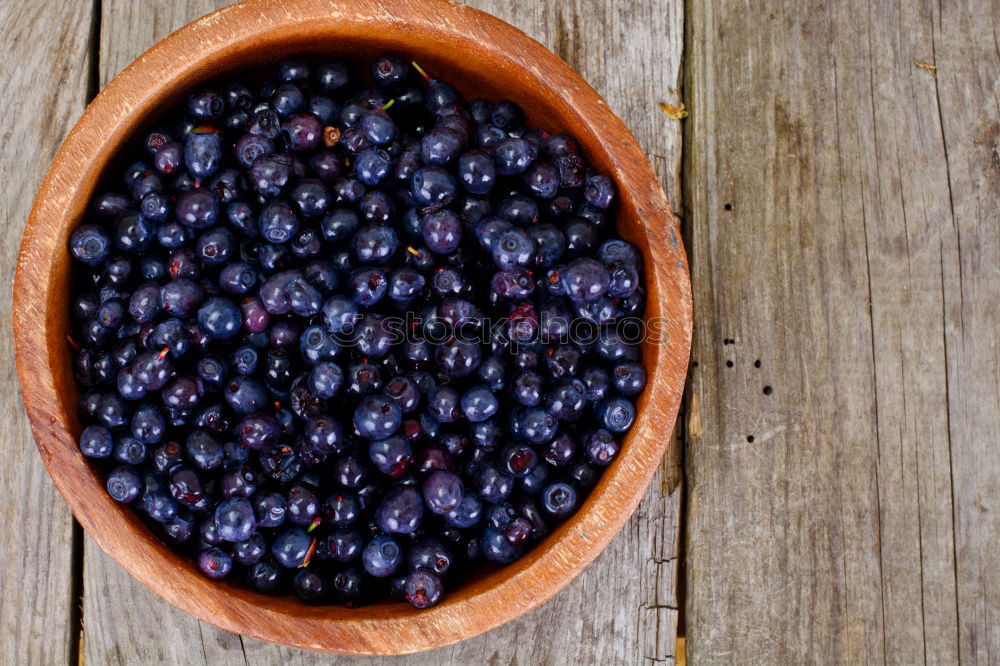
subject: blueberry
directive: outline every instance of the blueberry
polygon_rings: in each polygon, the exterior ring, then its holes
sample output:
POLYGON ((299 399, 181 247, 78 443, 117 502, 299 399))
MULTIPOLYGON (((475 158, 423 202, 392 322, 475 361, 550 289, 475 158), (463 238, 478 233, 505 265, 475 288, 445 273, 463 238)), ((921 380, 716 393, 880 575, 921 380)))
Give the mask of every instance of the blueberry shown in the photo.
POLYGON ((123 465, 114 469, 108 476, 106 488, 110 496, 116 501, 125 504, 132 502, 140 495, 143 489, 143 482, 141 476, 130 465, 123 465))
POLYGON ((499 402, 489 387, 481 385, 470 388, 462 395, 461 402, 462 409, 467 419, 471 422, 479 422, 484 421, 494 415, 499 408, 499 402))
POLYGON ((317 515, 319 511, 319 502, 314 493, 301 485, 296 485, 289 490, 286 501, 286 515, 287 519, 296 524, 303 526, 309 526, 317 515))
POLYGON ((369 147, 360 151, 355 162, 355 172, 359 181, 364 184, 370 186, 378 185, 390 172, 392 165, 392 160, 386 151, 375 147, 369 147))
POLYGON ((463 136, 455 130, 448 127, 438 127, 426 133, 421 140, 421 157, 426 164, 434 166, 443 166, 451 162, 458 156, 464 145, 463 136))
POLYGON ((193 229, 203 229, 215 224, 218 218, 218 200, 210 190, 200 188, 186 192, 179 197, 175 209, 175 215, 179 222, 193 229))
POLYGON ((398 405, 390 399, 380 396, 368 396, 361 401, 354 412, 354 425, 362 437, 373 440, 383 439, 394 433, 398 428, 402 420, 402 413, 398 405))
POLYGON ((131 427, 134 437, 141 442, 147 444, 156 444, 163 438, 165 427, 165 422, 161 413, 154 405, 147 404, 138 406, 132 418, 131 427))
POLYGON ((618 239, 611 239, 603 243, 599 248, 596 256, 597 260, 606 265, 621 262, 640 268, 642 260, 641 255, 636 248, 624 240, 618 239))
POLYGON ((524 118, 523 113, 516 103, 509 100, 498 102, 494 107, 491 116, 491 121, 493 125, 505 129, 513 129, 519 127, 523 122, 524 118))
POLYGON ((280 564, 287 568, 294 569, 303 565, 312 547, 312 539, 301 527, 293 527, 279 533, 274 539, 271 545, 271 552, 280 564))
POLYGON ((286 118, 282 123, 280 135, 289 149, 295 151, 309 151, 318 148, 323 140, 323 124, 317 116, 311 113, 299 113, 286 118))
POLYGON ((390 226, 382 224, 368 224, 358 230, 354 236, 353 243, 353 248, 358 261, 363 264, 382 264, 388 261, 395 252, 398 244, 398 240, 395 232, 390 226))
POLYGON ((586 179, 584 191, 584 197, 588 203, 600 209, 605 209, 609 207, 615 195, 614 185, 608 177, 603 175, 595 175, 586 179))
POLYGON ((421 233, 428 249, 438 254, 451 254, 457 249, 461 239, 462 226, 457 216, 447 208, 429 213, 421 218, 421 233))
POLYGON ((341 529, 335 531, 326 538, 326 547, 329 559, 339 562, 348 562, 358 557, 362 552, 364 542, 360 532, 356 530, 341 529))
POLYGON ((223 392, 226 401, 233 410, 239 414, 248 414, 260 411, 268 401, 264 388, 256 381, 246 377, 236 376, 229 381, 223 392))
POLYGON ((544 459, 550 464, 556 467, 563 467, 573 460, 578 446, 572 436, 565 432, 560 433, 546 445, 543 455, 544 459))
POLYGON ((213 120, 219 118, 222 114, 225 108, 225 101, 215 90, 205 89, 190 94, 187 99, 187 109, 189 114, 194 118, 198 120, 213 120))
POLYGON ((362 563, 366 572, 375 577, 383 578, 392 575, 399 567, 403 559, 403 552, 395 540, 387 535, 381 535, 374 538, 366 544, 362 553, 362 563))
POLYGON ((635 361, 625 360, 615 365, 611 371, 611 378, 614 386, 617 391, 626 396, 632 396, 641 393, 646 384, 646 373, 643 367, 635 361))
POLYGON ((504 138, 493 147, 493 152, 497 173, 506 176, 521 174, 525 172, 537 156, 537 150, 525 140, 520 138, 504 138))
POLYGON ((498 268, 505 269, 528 266, 534 257, 536 250, 535 242, 529 234, 520 228, 511 228, 499 234, 496 238, 491 250, 494 261, 498 268))
POLYGON ((226 577, 232 569, 232 557, 217 547, 211 547, 202 551, 199 555, 198 559, 199 567, 206 576, 213 579, 220 579, 226 577))
POLYGON ((162 491, 154 490, 150 491, 148 484, 145 492, 141 497, 141 503, 143 511, 153 520, 160 523, 167 523, 172 521, 177 515, 178 505, 174 499, 162 491))
POLYGON ((475 150, 463 154, 458 158, 457 168, 459 181, 464 189, 472 194, 483 195, 487 194, 493 189, 497 179, 496 167, 492 157, 482 150, 475 150))
POLYGON ((487 464, 481 468, 476 476, 480 496, 485 500, 489 502, 496 502, 501 501, 510 495, 513 489, 513 478, 509 475, 499 470, 492 464, 487 464))
POLYGON ((572 219, 565 225, 564 230, 566 241, 566 251, 571 256, 579 256, 589 254, 593 249, 598 239, 598 231, 595 225, 586 219, 577 217, 572 219))
POLYGON ((358 217, 355 212, 344 208, 339 208, 334 210, 321 221, 321 229, 323 236, 327 241, 335 243, 344 241, 350 238, 360 226, 360 222, 358 217))
POLYGON ((547 486, 543 491, 541 497, 542 506, 549 513, 557 517, 564 517, 573 512, 576 507, 576 492, 570 485, 560 482, 547 486))
POLYGON ((430 166, 418 169, 412 176, 411 185, 411 190, 415 199, 422 204, 439 204, 447 202, 455 196, 456 186, 454 177, 447 171, 439 167, 430 166))
POLYGON ((220 485, 223 495, 228 498, 238 497, 241 498, 249 498, 254 494, 261 479, 259 474, 250 466, 243 464, 228 471, 222 476, 220 485))
POLYGON ((224 450, 221 444, 205 430, 195 430, 187 437, 186 444, 187 457, 198 467, 204 470, 211 470, 217 468, 222 464, 224 457, 224 450))
POLYGON ((388 281, 383 269, 371 268, 373 269, 363 269, 352 272, 347 281, 348 293, 352 294, 355 302, 359 305, 366 306, 373 306, 382 299, 388 290, 388 281))
POLYGON ((189 136, 184 147, 184 162, 192 175, 199 179, 207 179, 218 171, 222 161, 222 136, 213 130, 202 133, 194 133, 189 136))
POLYGON ((252 565, 257 563, 264 555, 267 549, 267 544, 265 538, 255 531, 247 540, 233 544, 233 559, 238 563, 244 565, 252 565))
POLYGON ((419 296, 423 289, 425 284, 425 277, 414 269, 407 267, 401 267, 390 273, 389 278, 388 294, 392 300, 400 302, 409 302, 419 296))
POLYGON ((290 240, 299 231, 300 223, 297 215, 288 204, 282 201, 275 201, 270 203, 261 210, 259 221, 259 229, 261 237, 272 243, 284 243, 290 240))
POLYGON ((287 185, 291 177, 291 163, 286 157, 265 154, 255 159, 250 168, 250 181, 260 195, 267 198, 273 198, 279 195, 287 185))
POLYGON ((415 608, 422 609, 428 608, 436 604, 440 599, 443 589, 440 578, 426 569, 418 569, 411 572, 407 578, 405 584, 406 598, 415 608))
POLYGON ((502 532, 491 528, 484 529, 480 538, 480 551, 485 559, 501 564, 508 564, 518 558, 521 553, 521 549, 515 546, 511 545, 502 532))
POLYGON ((618 453, 619 446, 613 437, 611 433, 603 429, 599 429, 589 433, 584 437, 583 444, 583 449, 589 461, 598 465, 608 465, 618 453))
POLYGON ((73 257, 82 263, 92 266, 96 266, 104 262, 109 256, 111 249, 111 239, 104 229, 96 225, 87 224, 79 227, 71 234, 70 246, 73 257))
POLYGON ((548 199, 554 197, 560 185, 560 172, 552 163, 544 161, 535 161, 523 175, 523 179, 528 191, 538 198, 548 199))
POLYGON ((272 492, 252 496, 251 500, 258 526, 261 527, 277 527, 284 523, 286 510, 285 501, 283 495, 272 492))
POLYGON ((310 390, 313 394, 322 399, 329 399, 334 397, 339 391, 343 385, 344 381, 344 377, 343 372, 339 366, 332 362, 327 361, 315 364, 310 371, 308 382, 310 390))
POLYGON ((292 83, 284 83, 276 88, 271 96, 271 104, 278 116, 283 118, 291 115, 297 112, 304 106, 305 98, 300 88, 292 83))
POLYGON ((139 465, 147 458, 147 449, 146 444, 131 436, 126 436, 119 439, 115 444, 113 450, 113 457, 118 461, 132 465, 139 465))
POLYGON ((231 338, 239 332, 242 324, 242 316, 239 308, 230 300, 218 297, 214 297, 207 300, 198 311, 198 324, 212 337, 219 340, 225 340, 231 338))
POLYGON ((387 532, 405 534, 411 534, 420 526, 423 516, 423 501, 419 492, 411 487, 403 486, 397 486, 388 492, 377 509, 376 518, 379 528, 387 532))
POLYGON ((257 284, 258 278, 257 272, 249 265, 243 262, 230 262, 220 271, 218 280, 220 288, 230 294, 244 294, 248 292, 257 284))
POLYGON ((272 414, 265 412, 258 412, 244 417, 237 426, 238 437, 241 445, 251 449, 260 450, 266 450, 278 444, 282 434, 282 429, 279 422, 272 414))
POLYGON ((323 215, 331 204, 332 198, 326 186, 319 179, 303 179, 289 192, 289 197, 302 217, 306 219, 312 219, 323 215))
POLYGON ((450 338, 436 348, 435 357, 441 371, 444 375, 452 377, 464 377, 474 372, 478 367, 481 361, 481 348, 477 342, 460 340, 455 338, 450 338))
POLYGON ((568 297, 573 301, 578 303, 595 301, 607 292, 610 282, 610 277, 605 267, 593 259, 585 258, 580 258, 575 260, 560 272, 560 279, 568 297))
POLYGON ((308 444, 315 450, 323 454, 338 453, 342 451, 346 443, 342 428, 339 422, 329 416, 319 415, 308 420, 303 430, 303 436, 308 444))
POLYGON ((243 167, 249 168, 258 157, 274 152, 274 144, 270 138, 261 134, 247 133, 237 140, 234 147, 235 156, 237 160, 243 167))
POLYGON ((424 501, 429 511, 436 514, 443 515, 459 507, 463 498, 464 486, 459 476, 451 472, 443 470, 437 470, 430 474, 424 482, 422 486, 424 501))
POLYGON ((372 81, 378 88, 388 89, 396 87, 405 82, 408 72, 408 64, 401 58, 391 54, 381 56, 374 61, 371 67, 371 75, 372 81))

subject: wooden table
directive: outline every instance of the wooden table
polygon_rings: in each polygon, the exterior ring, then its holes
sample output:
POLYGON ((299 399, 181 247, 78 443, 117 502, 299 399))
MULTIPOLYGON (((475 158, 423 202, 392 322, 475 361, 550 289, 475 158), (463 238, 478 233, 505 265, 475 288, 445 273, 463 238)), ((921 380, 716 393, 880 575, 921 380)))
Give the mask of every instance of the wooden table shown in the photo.
MULTIPOLYGON (((541 609, 488 634, 434 653, 396 660, 337 659, 283 648, 219 631, 169 607, 124 573, 75 527, 33 448, 21 402, 11 390, 0 395, 0 512, 0 642, 10 663, 313 663, 377 661, 397 663, 671 663, 678 659, 678 623, 691 662, 997 662, 1000 658, 1000 360, 1000 57, 998 0, 887 3, 827 2, 784 3, 643 1, 625 2, 475 0, 474 4, 520 27, 558 53, 596 87, 639 137, 682 219, 694 283, 696 332, 686 407, 677 435, 683 439, 683 460, 666 460, 635 516, 614 543, 582 576, 541 609), (671 120, 658 109, 658 102, 688 105, 687 120, 671 120)), ((20 233, 35 189, 61 139, 98 88, 157 39, 227 2, 218 0, 0 0, 2 216, 9 229, 0 241, 0 280, 11 284, 20 233)), ((0 339, 0 360, 9 383, 16 381, 11 336, 0 339)), ((0 301, 0 317, 10 331, 10 298, 0 301)))

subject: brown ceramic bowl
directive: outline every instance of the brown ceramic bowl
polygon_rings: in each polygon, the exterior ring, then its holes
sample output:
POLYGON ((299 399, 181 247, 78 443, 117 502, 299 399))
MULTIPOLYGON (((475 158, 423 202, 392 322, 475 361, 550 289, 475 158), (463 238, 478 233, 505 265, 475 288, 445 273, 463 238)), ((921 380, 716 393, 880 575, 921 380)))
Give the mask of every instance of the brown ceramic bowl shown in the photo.
POLYGON ((251 0, 208 15, 160 41, 113 80, 91 104, 63 144, 39 190, 23 237, 13 293, 17 365, 34 437, 55 484, 85 530, 132 575, 176 607, 221 628, 281 644, 322 651, 364 654, 401 654, 442 646, 489 630, 536 607, 562 588, 603 550, 631 515, 668 447, 683 388, 689 352, 692 316, 687 265, 674 218, 655 174, 634 138, 596 92, 554 54, 510 25, 471 8, 441 0, 291 0, 281 2, 251 0), (574 516, 517 562, 489 573, 447 595, 439 605, 421 612, 399 603, 381 603, 356 609, 306 606, 294 599, 264 596, 236 584, 210 582, 191 563, 159 541, 130 510, 109 499, 99 475, 77 449, 76 390, 66 338, 69 326, 70 260, 66 245, 71 229, 78 225, 104 169, 126 143, 150 122, 160 108, 174 104, 191 86, 230 71, 274 62, 291 53, 368 56, 387 50, 401 52, 471 97, 510 98, 519 102, 538 127, 571 133, 581 143, 590 162, 615 179, 620 195, 616 213, 619 232, 644 252, 649 320, 655 319, 658 341, 646 343, 643 354, 651 383, 639 402, 639 416, 618 457, 574 516))

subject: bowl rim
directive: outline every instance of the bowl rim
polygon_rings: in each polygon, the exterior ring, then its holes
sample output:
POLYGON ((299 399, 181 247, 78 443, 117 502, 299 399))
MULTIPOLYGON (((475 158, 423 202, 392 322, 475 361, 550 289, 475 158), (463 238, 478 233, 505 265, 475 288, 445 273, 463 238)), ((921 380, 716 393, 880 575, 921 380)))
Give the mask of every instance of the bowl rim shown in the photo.
POLYGON ((677 445, 670 436, 682 396, 691 344, 692 310, 687 260, 675 218, 655 173, 631 133, 593 89, 561 59, 516 28, 488 14, 451 1, 357 0, 349 8, 335 0, 245 0, 202 17, 155 44, 111 81, 90 104, 62 144, 40 186, 24 231, 15 274, 13 318, 18 376, 37 448, 58 490, 88 534, 129 573, 175 607, 220 628, 280 644, 317 651, 377 655, 403 654, 444 646, 494 628, 542 604, 580 573, 614 538, 635 510, 666 449, 677 445), (639 403, 638 417, 617 460, 607 469, 578 512, 515 563, 464 585, 432 609, 416 611, 405 604, 377 604, 356 609, 308 606, 276 597, 265 597, 239 585, 209 581, 189 561, 158 540, 130 510, 113 502, 77 446, 72 431, 80 429, 74 409, 59 392, 73 383, 65 342, 53 322, 66 320, 68 297, 53 276, 68 268, 67 240, 119 143, 146 122, 157 101, 210 76, 210 69, 250 47, 233 47, 237 40, 278 46, 281 40, 298 45, 320 32, 325 37, 355 38, 377 26, 380 43, 405 45, 406 40, 428 39, 443 47, 491 49, 499 76, 524 75, 560 116, 585 120, 601 130, 587 137, 591 160, 601 162, 623 193, 622 202, 643 225, 643 235, 632 240, 646 251, 647 318, 660 317, 661 342, 644 347, 644 362, 652 378, 639 403))

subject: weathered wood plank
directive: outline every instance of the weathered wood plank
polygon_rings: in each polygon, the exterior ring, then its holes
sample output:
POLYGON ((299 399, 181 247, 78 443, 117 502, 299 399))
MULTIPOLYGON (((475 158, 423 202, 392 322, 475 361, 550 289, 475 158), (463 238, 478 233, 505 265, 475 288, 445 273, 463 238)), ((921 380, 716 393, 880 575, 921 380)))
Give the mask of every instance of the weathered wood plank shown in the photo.
POLYGON ((933 3, 927 13, 932 29, 931 53, 925 43, 919 56, 939 66, 934 81, 942 135, 941 149, 947 162, 947 190, 950 215, 940 218, 944 230, 940 256, 947 375, 943 385, 948 401, 949 458, 943 454, 932 459, 930 465, 950 463, 952 479, 957 617, 959 652, 962 663, 990 663, 1000 659, 1000 560, 996 546, 1000 538, 1000 380, 1000 347, 997 342, 1000 319, 996 303, 1000 288, 1000 48, 1000 7, 996 2, 933 3))
POLYGON ((747 3, 691 4, 687 82, 690 108, 685 169, 696 320, 688 435, 687 650, 693 661, 952 662, 995 654, 998 585, 994 544, 1000 530, 996 516, 997 434, 996 338, 998 157, 996 20, 985 3, 949 6, 943 13, 935 3, 809 3, 764 11, 747 3), (941 65, 937 80, 913 60, 941 65))
POLYGON ((35 449, 17 386, 11 330, 11 289, 22 228, 38 185, 62 139, 86 104, 92 10, 91 0, 40 0, 28 3, 0 1, 0 47, 5 65, 0 70, 0 116, 4 119, 0 133, 0 173, 4 173, 4 186, 0 190, 0 219, 5 224, 0 244, 0 284, 4 284, 4 295, 0 302, 0 325, 8 335, 0 336, 0 364, 8 385, 0 397, 0 446, 6 454, 0 469, 0 561, 0 644, 5 647, 4 659, 14 663, 67 663, 72 658, 75 609, 72 518, 50 480, 35 449))
MULTIPOLYGON (((499 663, 549 662, 554 663, 672 663, 674 654, 677 622, 676 586, 680 493, 676 461, 666 461, 635 516, 606 552, 578 579, 542 608, 489 634, 461 644, 394 663, 425 663, 429 658, 450 664, 494 659, 499 663)), ((674 204, 679 196, 680 126, 657 110, 656 100, 678 100, 682 36, 681 3, 666 0, 635 8, 607 7, 588 2, 519 4, 485 0, 471 3, 512 23, 554 49, 597 88, 645 146, 674 204)), ((114 562, 88 540, 86 554, 84 641, 87 658, 94 663, 113 661, 125 663, 154 662, 195 664, 228 661, 329 663, 332 659, 230 635, 191 618, 168 606, 122 571, 114 562)), ((103 84, 156 40, 224 2, 131 2, 104 0, 101 36, 101 80, 103 84)))

